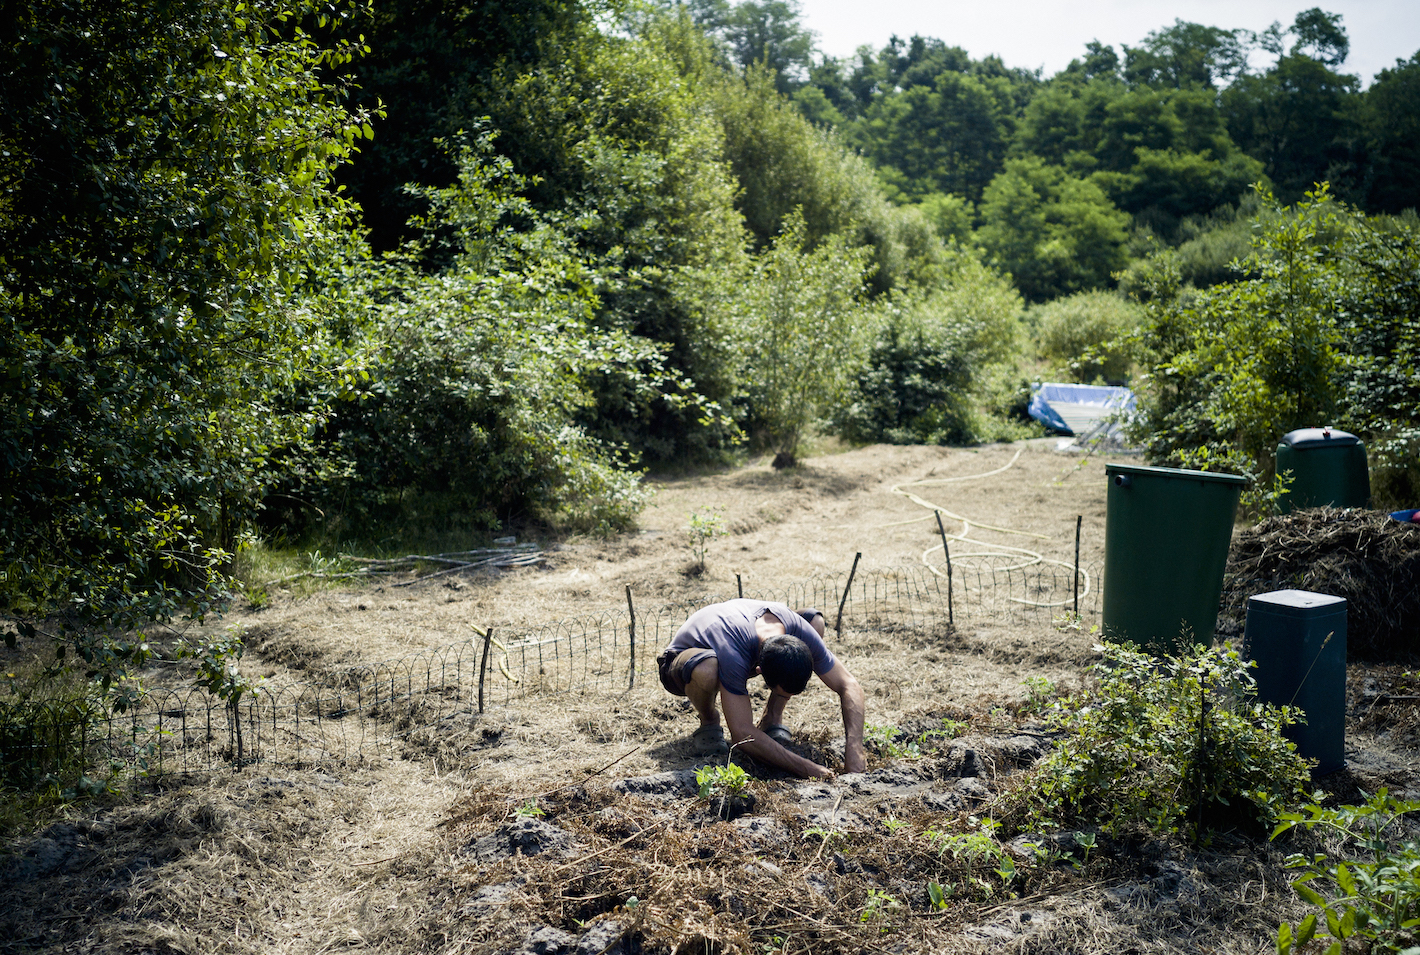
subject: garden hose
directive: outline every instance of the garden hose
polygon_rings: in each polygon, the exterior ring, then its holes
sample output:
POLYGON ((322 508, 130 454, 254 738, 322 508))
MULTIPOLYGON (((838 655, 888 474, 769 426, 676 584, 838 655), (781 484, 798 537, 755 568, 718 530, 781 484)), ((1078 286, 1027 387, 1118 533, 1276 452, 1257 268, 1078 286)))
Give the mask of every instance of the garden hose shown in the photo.
MULTIPOLYGON (((518 685, 521 681, 513 677, 509 668, 509 659, 508 648, 496 637, 492 637, 490 643, 500 651, 502 655, 498 662, 499 670, 510 684, 518 685)), ((470 629, 474 631, 479 637, 486 637, 488 632, 472 624, 469 624, 470 629)))
MULTIPOLYGON (((1074 566, 1068 562, 1047 558, 1038 552, 1024 548, 993 544, 968 538, 973 526, 1006 534, 1050 540, 1049 536, 1032 532, 1016 530, 973 521, 925 499, 906 488, 938 486, 963 481, 987 478, 1003 473, 1014 465, 1024 451, 1019 447, 1012 459, 1003 466, 984 473, 910 482, 890 487, 889 492, 905 497, 916 504, 930 509, 933 513, 922 517, 880 525, 884 527, 899 526, 931 519, 938 513, 962 524, 960 533, 943 535, 949 540, 957 540, 988 549, 960 553, 954 556, 961 558, 1003 556, 1016 557, 1019 561, 1003 568, 1006 572, 1022 569, 1039 564, 1051 564, 1073 570, 1074 566)), ((921 558, 925 566, 940 578, 947 575, 928 558, 939 549, 946 550, 944 542, 925 549, 921 558)), ((1047 602, 1009 596, 1011 602, 1040 607, 1065 606, 1076 598, 1047 602)), ((1080 596, 1090 593, 1090 574, 1082 569, 1083 587, 1080 596)))

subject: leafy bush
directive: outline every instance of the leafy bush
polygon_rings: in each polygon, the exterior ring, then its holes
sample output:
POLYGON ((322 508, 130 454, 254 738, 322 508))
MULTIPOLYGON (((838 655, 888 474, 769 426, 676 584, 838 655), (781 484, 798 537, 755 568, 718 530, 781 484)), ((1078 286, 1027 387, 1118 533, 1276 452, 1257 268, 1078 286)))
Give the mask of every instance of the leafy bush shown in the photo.
POLYGON ((539 215, 519 192, 528 182, 512 170, 510 161, 492 155, 492 134, 485 133, 459 150, 460 181, 449 188, 421 190, 431 209, 419 222, 425 238, 407 250, 406 259, 422 260, 428 247, 439 246, 450 265, 442 274, 426 275, 390 260, 382 280, 367 279, 368 316, 352 335, 344 384, 338 392, 313 396, 323 409, 318 441, 324 463, 301 476, 291 496, 314 500, 361 530, 376 524, 413 520, 444 521, 455 515, 471 528, 494 529, 510 518, 534 518, 575 530, 610 531, 629 526, 646 498, 624 452, 589 435, 577 422, 578 413, 591 403, 588 376, 616 377, 651 400, 693 405, 697 397, 661 368, 662 348, 619 330, 601 331, 591 324, 597 300, 591 289, 601 277, 567 241, 565 222, 539 215))
POLYGON ((1420 223, 1406 219, 1371 219, 1334 201, 1324 185, 1293 208, 1281 209, 1264 193, 1251 255, 1242 265, 1249 277, 1199 292, 1184 290, 1176 252, 1157 255, 1137 295, 1146 302, 1146 319, 1136 347, 1146 375, 1135 432, 1155 462, 1177 460, 1184 453, 1207 447, 1211 455, 1235 453, 1250 462, 1244 470, 1270 486, 1277 438, 1295 428, 1329 424, 1351 430, 1369 441, 1379 504, 1389 499, 1398 505, 1420 485, 1420 293, 1420 223))
POLYGON ((882 307, 865 356, 833 417, 833 429, 849 440, 867 442, 965 444, 982 440, 986 429, 978 411, 993 369, 1013 357, 1019 334, 1020 299, 1004 278, 967 253, 957 253, 953 269, 940 286, 895 296, 882 307))
POLYGON ((1040 357, 1050 364, 1051 372, 1071 381, 1089 384, 1102 381, 1115 384, 1125 384, 1133 364, 1128 337, 1137 330, 1143 316, 1140 306, 1117 294, 1103 291, 1086 291, 1050 302, 1032 309, 1031 319, 1036 326, 1037 346, 1040 357))
MULTIPOLYGON (((1335 839, 1331 854, 1290 854, 1287 865, 1304 873, 1291 884, 1307 902, 1318 908, 1295 926, 1285 922, 1279 929, 1276 948, 1281 955, 1288 955, 1320 934, 1333 938, 1326 955, 1339 955, 1349 939, 1364 940, 1369 950, 1395 952, 1420 941, 1420 844, 1413 838, 1394 838, 1404 815, 1420 811, 1420 802, 1399 800, 1381 789, 1363 805, 1326 808, 1311 803, 1302 812, 1282 813, 1273 839, 1299 826, 1335 839), (1364 855, 1353 859, 1358 850, 1364 855)), ((1413 955, 1419 948, 1404 949, 1413 955)))
POLYGON ((1129 648, 1108 644, 1097 647, 1103 659, 1093 667, 1094 686, 1057 703, 1047 715, 1047 724, 1064 734, 1057 748, 1038 765, 1026 794, 1034 825, 1056 829, 1073 819, 1096 823, 1113 834, 1139 827, 1164 834, 1178 831, 1191 820, 1196 829, 1269 826, 1289 807, 1306 795, 1308 768, 1281 730, 1297 719, 1296 711, 1255 702, 1254 681, 1236 651, 1198 647, 1182 657, 1161 659, 1129 648))
POLYGON ((871 248, 851 245, 838 234, 811 248, 803 214, 796 210, 785 218, 782 232, 759 254, 742 256, 714 267, 688 271, 700 309, 709 323, 726 330, 732 341, 745 427, 760 446, 775 451, 780 465, 793 463, 798 443, 807 430, 830 411, 841 393, 860 350, 861 331, 867 311, 863 298, 871 248))

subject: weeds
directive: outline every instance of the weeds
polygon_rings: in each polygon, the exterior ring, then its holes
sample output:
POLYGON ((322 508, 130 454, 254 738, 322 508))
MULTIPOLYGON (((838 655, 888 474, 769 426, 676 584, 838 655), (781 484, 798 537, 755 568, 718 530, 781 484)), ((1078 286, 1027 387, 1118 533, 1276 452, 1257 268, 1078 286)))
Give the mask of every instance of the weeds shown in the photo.
POLYGON ((1046 677, 1040 676, 1031 676, 1022 681, 1021 685, 1027 688, 1027 698, 1021 708, 1021 713, 1038 715, 1046 712, 1057 692, 1056 685, 1046 677))
POLYGON ((906 735, 897 727, 890 724, 866 724, 864 730, 864 743, 880 755, 892 759, 916 760, 923 758, 934 740, 942 740, 954 738, 967 728, 968 723, 943 718, 942 729, 925 731, 913 739, 901 739, 906 735))
POLYGON ((534 798, 525 802, 514 809, 512 815, 516 818, 522 819, 527 818, 537 818, 544 817, 546 813, 534 798))
POLYGON ((859 922, 867 922, 882 918, 889 912, 901 909, 901 904, 898 899, 889 893, 876 889, 869 889, 864 908, 859 917, 859 922))
MULTIPOLYGON (((1420 939, 1420 843, 1410 837, 1393 842, 1391 834, 1402 826, 1402 816, 1420 811, 1420 801, 1401 801, 1381 789, 1363 805, 1326 808, 1311 803, 1301 813, 1284 812, 1272 838, 1299 826, 1340 837, 1339 851, 1351 847, 1361 850, 1362 858, 1339 862, 1325 855, 1293 853, 1285 864, 1304 873, 1291 884, 1301 897, 1317 909, 1294 926, 1286 922, 1279 927, 1276 943, 1279 955, 1287 955, 1321 935, 1332 938, 1327 955, 1339 955, 1348 940, 1365 943, 1369 951, 1397 952, 1420 939)), ((1420 948, 1410 947, 1406 953, 1420 953, 1420 948)))

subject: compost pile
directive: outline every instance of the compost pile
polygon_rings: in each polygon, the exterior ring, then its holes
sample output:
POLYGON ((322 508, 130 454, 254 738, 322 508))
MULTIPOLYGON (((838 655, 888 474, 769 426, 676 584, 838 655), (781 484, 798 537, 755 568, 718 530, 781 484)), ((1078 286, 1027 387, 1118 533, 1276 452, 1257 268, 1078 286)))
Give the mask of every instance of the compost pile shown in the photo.
POLYGON ((1248 597, 1276 590, 1293 589, 1344 597, 1347 601, 1347 656, 1365 660, 1407 662, 1420 656, 1420 526, 1394 521, 1384 512, 1323 507, 1272 517, 1236 535, 1226 569, 1219 630, 1232 636, 1243 633, 1248 597))

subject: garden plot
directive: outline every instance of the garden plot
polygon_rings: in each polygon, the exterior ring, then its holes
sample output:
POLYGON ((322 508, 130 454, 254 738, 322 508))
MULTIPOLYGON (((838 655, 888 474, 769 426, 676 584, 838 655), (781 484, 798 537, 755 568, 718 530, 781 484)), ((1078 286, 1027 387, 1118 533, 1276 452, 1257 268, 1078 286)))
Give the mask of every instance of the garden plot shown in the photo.
MULTIPOLYGON (((1031 697, 1076 686, 1096 658, 1090 613, 1077 620, 1056 609, 969 615, 952 629, 888 628, 849 618, 829 643, 865 686, 874 741, 867 773, 817 786, 749 765, 750 806, 728 820, 698 789, 689 710, 647 678, 622 686, 511 697, 404 733, 395 751, 320 769, 250 767, 169 778, 143 800, 86 810, 11 841, 0 867, 0 952, 515 952, 1144 951, 1266 951, 1279 923, 1302 915, 1276 844, 1225 835, 1198 849, 1184 839, 1068 831, 1006 841, 1004 853, 984 848, 981 811, 987 799, 1010 789, 1051 744, 1031 697)), ((962 476, 915 492, 969 522, 945 522, 945 532, 1072 563, 1078 514, 1084 565, 1103 561, 1104 460, 1062 456, 1039 444, 962 450, 883 446, 812 459, 798 471, 775 472, 766 465, 664 479, 638 533, 613 540, 541 541, 547 559, 535 568, 483 569, 414 586, 279 595, 271 606, 229 617, 253 633, 244 666, 275 681, 308 680, 469 640, 473 626, 501 631, 624 607, 628 585, 638 603, 674 603, 847 572, 860 552, 859 575, 919 566, 941 535, 929 512, 891 488, 962 476), (704 570, 696 568, 685 530, 693 512, 723 514, 729 534, 709 540, 704 570)), ((1388 699, 1416 693, 1400 666, 1352 667, 1348 770, 1326 784, 1347 801, 1385 785, 1417 796, 1413 706, 1388 699)), ((836 697, 814 684, 787 712, 798 746, 833 765, 842 740, 836 697)))

